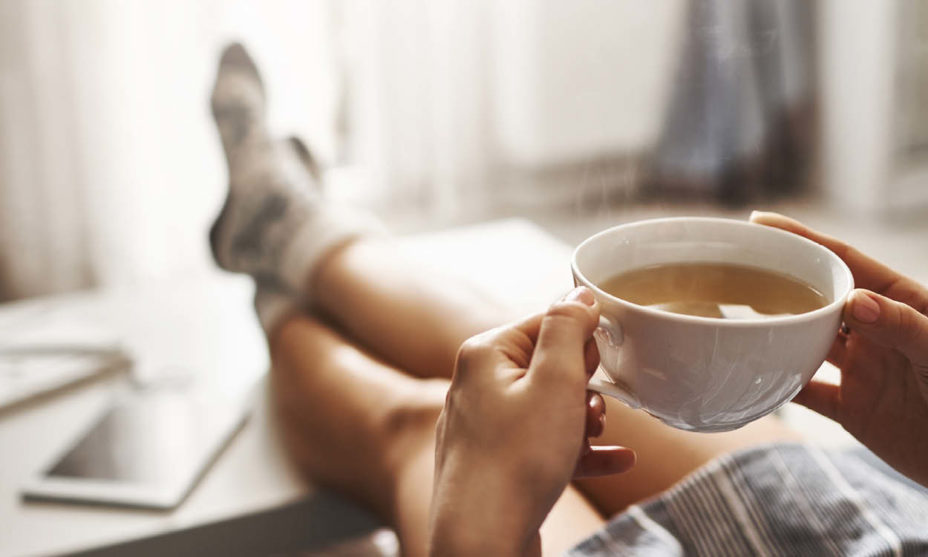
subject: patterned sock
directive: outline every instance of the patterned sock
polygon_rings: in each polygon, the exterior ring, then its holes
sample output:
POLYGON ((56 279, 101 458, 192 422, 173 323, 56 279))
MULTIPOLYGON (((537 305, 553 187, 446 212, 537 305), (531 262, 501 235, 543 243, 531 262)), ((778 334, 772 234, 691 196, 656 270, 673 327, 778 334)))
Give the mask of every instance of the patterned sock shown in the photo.
POLYGON ((281 293, 309 298, 308 279, 315 264, 330 251, 354 238, 380 230, 379 224, 372 216, 352 208, 336 206, 322 198, 316 168, 308 149, 296 139, 277 141, 271 139, 264 120, 265 94, 257 68, 240 44, 227 47, 221 58, 211 104, 229 167, 229 191, 223 207, 210 230, 210 243, 216 263, 226 270, 251 274, 264 291, 277 290, 281 293))
POLYGON ((289 316, 302 311, 303 307, 298 298, 282 290, 277 285, 267 285, 257 282, 254 299, 254 306, 259 321, 267 337, 270 338, 274 330, 289 316))

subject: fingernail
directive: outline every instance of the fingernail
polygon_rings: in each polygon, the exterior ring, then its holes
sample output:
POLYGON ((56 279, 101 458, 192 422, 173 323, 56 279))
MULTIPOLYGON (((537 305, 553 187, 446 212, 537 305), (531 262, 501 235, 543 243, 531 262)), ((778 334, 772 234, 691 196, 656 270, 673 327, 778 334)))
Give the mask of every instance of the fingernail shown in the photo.
POLYGON ((753 210, 750 215, 749 221, 755 221, 759 219, 765 218, 772 218, 781 217, 782 215, 773 212, 753 210))
POLYGON ((852 301, 852 314, 855 320, 861 323, 868 324, 876 322, 880 314, 880 307, 877 301, 865 292, 858 291, 853 294, 852 301))
POLYGON ((566 301, 578 301, 586 305, 591 306, 594 304, 595 300, 591 291, 587 288, 583 286, 578 286, 567 294, 565 298, 566 301))

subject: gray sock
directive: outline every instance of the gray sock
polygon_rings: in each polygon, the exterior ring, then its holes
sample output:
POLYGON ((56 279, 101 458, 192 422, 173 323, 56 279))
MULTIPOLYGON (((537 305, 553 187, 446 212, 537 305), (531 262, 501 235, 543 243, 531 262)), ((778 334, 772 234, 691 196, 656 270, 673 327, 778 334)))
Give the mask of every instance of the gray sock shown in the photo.
POLYGON ((268 140, 267 130, 264 124, 265 103, 266 101, 264 87, 256 66, 243 47, 236 43, 227 47, 222 53, 215 83, 211 98, 211 109, 219 131, 224 151, 230 163, 238 147, 244 144, 254 145, 268 140))
POLYGON ((308 278, 315 264, 329 251, 356 237, 379 230, 380 226, 373 217, 355 209, 335 206, 322 198, 317 169, 308 149, 295 139, 276 141, 271 139, 264 120, 265 96, 259 73, 241 44, 227 47, 222 56, 212 97, 212 108, 229 166, 229 191, 225 203, 210 232, 210 243, 216 263, 226 270, 251 274, 260 285, 273 285, 285 294, 308 296, 308 278))
POLYGON ((254 299, 254 307, 260 323, 267 337, 270 338, 274 330, 288 317, 303 310, 302 305, 298 299, 274 285, 267 285, 257 282, 254 299))

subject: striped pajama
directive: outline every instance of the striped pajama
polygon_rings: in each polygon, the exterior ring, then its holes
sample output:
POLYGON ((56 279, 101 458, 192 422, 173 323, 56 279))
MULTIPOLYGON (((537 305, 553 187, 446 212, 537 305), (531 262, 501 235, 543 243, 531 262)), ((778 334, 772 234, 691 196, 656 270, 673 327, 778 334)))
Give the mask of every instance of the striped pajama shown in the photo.
POLYGON ((660 556, 692 555, 719 556, 920 555, 928 555, 928 490, 898 474, 864 448, 833 452, 803 444, 770 444, 727 455, 708 464, 660 496, 618 515, 603 529, 567 552, 572 556, 613 555, 660 556))

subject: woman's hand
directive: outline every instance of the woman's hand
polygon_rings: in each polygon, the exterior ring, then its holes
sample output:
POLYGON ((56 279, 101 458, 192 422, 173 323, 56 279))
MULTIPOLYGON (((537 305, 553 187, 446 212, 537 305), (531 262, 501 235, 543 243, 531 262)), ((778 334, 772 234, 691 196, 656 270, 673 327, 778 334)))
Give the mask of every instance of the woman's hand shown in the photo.
POLYGON ((543 314, 472 337, 460 349, 452 382, 437 428, 436 469, 431 528, 432 554, 521 554, 540 551, 539 526, 574 475, 600 475, 625 471, 634 465, 634 452, 620 447, 590 447, 587 437, 601 435, 604 425, 604 405, 600 396, 587 393, 586 386, 600 359, 591 335, 598 324, 599 310, 590 290, 577 288, 543 314))
POLYGON ((928 289, 839 241, 811 230, 797 222, 777 214, 755 212, 751 217, 752 222, 780 228, 808 238, 830 249, 845 261, 853 273, 857 289, 852 292, 844 309, 844 321, 849 333, 839 333, 827 359, 841 370, 841 386, 813 381, 793 400, 836 421, 891 466, 923 485, 928 486, 928 315, 928 289))

